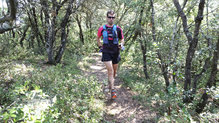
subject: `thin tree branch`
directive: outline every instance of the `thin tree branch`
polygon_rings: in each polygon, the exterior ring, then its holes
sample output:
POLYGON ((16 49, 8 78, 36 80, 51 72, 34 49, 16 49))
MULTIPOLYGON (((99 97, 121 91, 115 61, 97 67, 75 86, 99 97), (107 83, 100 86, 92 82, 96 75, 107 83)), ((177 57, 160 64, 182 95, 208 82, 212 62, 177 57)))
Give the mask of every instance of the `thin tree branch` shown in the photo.
POLYGON ((5 16, 0 18, 0 23, 3 23, 7 21, 11 21, 15 19, 16 17, 17 8, 15 7, 17 7, 16 4, 16 0, 9 0, 10 8, 10 15, 5 16))
POLYGON ((183 11, 183 10, 180 5, 178 1, 179 0, 173 0, 174 4, 177 9, 178 12, 181 18, 182 19, 184 32, 187 38, 189 43, 193 40, 191 39, 193 39, 191 34, 188 29, 187 18, 184 12, 183 11))

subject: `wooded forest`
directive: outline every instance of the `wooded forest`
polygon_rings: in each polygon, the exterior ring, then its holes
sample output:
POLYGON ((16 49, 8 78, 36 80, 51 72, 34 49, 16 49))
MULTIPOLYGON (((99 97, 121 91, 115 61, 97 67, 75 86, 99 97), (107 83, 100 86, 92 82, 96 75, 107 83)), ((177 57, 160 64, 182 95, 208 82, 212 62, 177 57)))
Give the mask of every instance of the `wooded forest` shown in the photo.
MULTIPOLYGON (((214 123, 219 122, 219 49, 219 2, 216 0, 0 0, 0 7, 0 121, 5 123, 24 122, 44 123, 63 122, 73 123, 82 122, 88 123, 111 122, 122 122, 126 123, 143 122, 153 123, 157 122, 162 123, 169 122, 178 123, 201 122, 205 123, 210 122, 214 123), (100 71, 103 69, 94 68, 98 71, 92 72, 92 65, 98 64, 96 58, 102 57, 94 54, 100 54, 96 39, 98 30, 102 25, 106 24, 106 12, 109 10, 114 10, 116 14, 115 23, 123 29, 125 45, 125 50, 121 51, 121 60, 119 64, 118 76, 115 82, 120 83, 121 88, 121 93, 133 93, 128 99, 145 108, 150 113, 155 115, 148 117, 143 113, 137 117, 134 115, 120 117, 119 113, 109 114, 107 110, 106 96, 103 92, 102 86, 107 83, 107 75, 100 71)), ((130 112, 128 109, 129 105, 121 105, 125 112, 130 112)), ((120 96, 123 102, 128 102, 125 97, 120 96)), ((135 113, 141 111, 136 109, 135 113)))

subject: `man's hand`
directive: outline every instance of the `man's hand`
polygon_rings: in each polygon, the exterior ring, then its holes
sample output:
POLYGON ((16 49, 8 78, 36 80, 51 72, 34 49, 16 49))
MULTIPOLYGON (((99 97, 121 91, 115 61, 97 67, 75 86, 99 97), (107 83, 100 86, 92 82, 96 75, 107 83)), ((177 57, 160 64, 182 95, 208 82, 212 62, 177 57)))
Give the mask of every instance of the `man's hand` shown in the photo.
POLYGON ((120 50, 121 48, 122 52, 125 48, 121 42, 118 46, 120 50))
POLYGON ((121 38, 121 42, 118 47, 120 48, 118 49, 121 49, 123 51, 125 49, 124 44, 125 43, 123 38, 122 40, 121 38))
POLYGON ((102 52, 103 48, 101 42, 100 41, 100 37, 97 36, 97 43, 100 50, 98 51, 101 52, 102 52))
POLYGON ((102 52, 103 48, 102 46, 99 46, 99 52, 102 52))

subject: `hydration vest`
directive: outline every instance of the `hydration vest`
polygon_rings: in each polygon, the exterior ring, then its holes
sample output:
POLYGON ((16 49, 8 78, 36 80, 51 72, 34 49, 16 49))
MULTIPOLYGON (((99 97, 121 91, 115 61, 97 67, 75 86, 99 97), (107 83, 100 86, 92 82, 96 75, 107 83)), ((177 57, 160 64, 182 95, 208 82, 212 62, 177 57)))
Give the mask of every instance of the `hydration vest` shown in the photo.
MULTIPOLYGON (((107 31, 106 25, 104 25, 103 28, 102 37, 103 35, 103 44, 109 44, 108 37, 109 39, 109 35, 107 31)), ((117 31, 117 27, 118 26, 114 25, 113 26, 112 32, 113 44, 118 44, 118 38, 117 31)))

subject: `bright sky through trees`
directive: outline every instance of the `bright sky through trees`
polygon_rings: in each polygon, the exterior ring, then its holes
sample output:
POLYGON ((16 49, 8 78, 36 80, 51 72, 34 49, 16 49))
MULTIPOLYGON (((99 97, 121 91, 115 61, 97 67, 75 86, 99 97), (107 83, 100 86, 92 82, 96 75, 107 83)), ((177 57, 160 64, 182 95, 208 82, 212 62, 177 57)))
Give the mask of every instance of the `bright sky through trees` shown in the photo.
POLYGON ((4 0, 0 0, 0 7, 2 8, 5 7, 3 8, 7 7, 6 1, 4 0))

